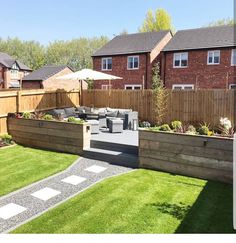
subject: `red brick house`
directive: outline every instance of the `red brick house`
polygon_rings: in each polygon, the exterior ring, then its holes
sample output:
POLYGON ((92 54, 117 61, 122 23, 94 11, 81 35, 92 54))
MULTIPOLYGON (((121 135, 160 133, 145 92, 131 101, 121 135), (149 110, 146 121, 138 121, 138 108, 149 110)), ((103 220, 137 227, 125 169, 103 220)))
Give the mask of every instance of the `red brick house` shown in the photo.
POLYGON ((0 52, 0 89, 19 88, 20 86, 20 80, 26 75, 32 71, 31 69, 19 61, 10 56, 6 53, 0 52))
POLYGON ((48 65, 39 69, 24 77, 22 81, 22 88, 25 89, 58 89, 71 90, 80 88, 80 82, 76 80, 70 80, 56 79, 60 76, 62 76, 68 74, 73 73, 73 70, 69 67, 65 65, 56 66, 52 65, 48 65))
MULTIPOLYGON (((163 48, 169 41, 172 37, 171 31, 160 31, 158 32, 140 33, 117 36, 92 55, 94 68, 92 69, 124 78, 121 80, 115 80, 111 81, 111 89, 144 89, 151 88, 151 84, 152 68, 154 63, 161 60, 161 51, 163 48)), ((108 89, 109 83, 108 81, 94 81, 94 89, 108 89)))
POLYGON ((163 50, 161 74, 167 88, 178 89, 221 89, 236 88, 236 75, 235 71, 236 65, 236 46, 234 38, 234 26, 221 26, 219 27, 211 27, 178 31, 165 47, 163 50))

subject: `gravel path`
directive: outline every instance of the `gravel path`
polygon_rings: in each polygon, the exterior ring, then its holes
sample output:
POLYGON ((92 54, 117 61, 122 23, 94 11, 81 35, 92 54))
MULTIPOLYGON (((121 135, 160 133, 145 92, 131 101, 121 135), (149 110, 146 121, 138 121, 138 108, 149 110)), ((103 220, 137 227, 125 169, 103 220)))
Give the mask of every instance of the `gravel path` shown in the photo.
POLYGON ((114 165, 102 161, 83 158, 81 156, 74 164, 64 171, 23 188, 0 198, 0 233, 6 233, 16 228, 20 225, 38 216, 48 210, 65 201, 91 186, 92 185, 106 178, 110 177, 131 171, 131 168, 114 165))

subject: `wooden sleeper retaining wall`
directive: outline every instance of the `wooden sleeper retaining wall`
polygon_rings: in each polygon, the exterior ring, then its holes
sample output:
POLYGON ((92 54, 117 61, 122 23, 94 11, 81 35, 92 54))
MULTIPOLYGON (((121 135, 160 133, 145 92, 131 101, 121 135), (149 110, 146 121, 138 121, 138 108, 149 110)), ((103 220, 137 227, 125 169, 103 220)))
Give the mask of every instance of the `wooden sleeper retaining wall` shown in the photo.
POLYGON ((158 170, 205 179, 215 180, 223 182, 232 183, 233 179, 233 139, 227 138, 222 138, 172 133, 164 132, 156 132, 144 130, 139 130, 139 163, 140 167, 158 170))
POLYGON ((41 148, 56 151, 66 152, 76 154, 82 154, 83 150, 90 147, 90 136, 91 138, 90 129, 90 125, 86 124, 76 124, 64 122, 55 121, 35 120, 31 119, 15 118, 8 117, 7 122, 8 129, 8 133, 12 135, 13 139, 16 143, 21 144, 27 146, 41 148))

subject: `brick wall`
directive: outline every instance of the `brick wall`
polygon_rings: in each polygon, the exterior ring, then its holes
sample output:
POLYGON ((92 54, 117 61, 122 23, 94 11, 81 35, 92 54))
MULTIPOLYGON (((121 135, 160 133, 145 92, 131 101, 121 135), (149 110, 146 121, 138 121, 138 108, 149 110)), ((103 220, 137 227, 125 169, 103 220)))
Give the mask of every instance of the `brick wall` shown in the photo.
MULTIPOLYGON (((122 55, 112 56, 112 70, 108 71, 103 71, 101 67, 102 57, 93 57, 93 68, 94 70, 103 72, 109 74, 121 77, 124 79, 120 80, 112 80, 111 82, 113 90, 114 89, 124 89, 126 84, 132 84, 143 85, 143 84, 146 79, 146 66, 149 61, 149 54, 144 53, 146 54, 132 54, 132 56, 139 56, 139 69, 129 70, 127 70, 127 59, 129 55, 122 55)), ((101 89, 101 85, 106 84, 110 83, 109 82, 108 80, 100 80, 94 82, 94 88, 99 89, 101 89)))
POLYGON ((235 66, 231 66, 231 48, 218 48, 215 50, 220 50, 220 65, 207 65, 207 60, 208 50, 194 50, 188 51, 188 67, 184 68, 173 68, 173 52, 165 53, 165 60, 161 59, 166 63, 162 65, 162 77, 165 82, 165 86, 171 89, 173 84, 194 84, 196 88, 204 89, 208 88, 217 89, 223 89, 228 88, 230 84, 236 83, 235 66))
POLYGON ((22 84, 22 88, 25 89, 38 89, 42 88, 41 81, 23 81, 22 84))

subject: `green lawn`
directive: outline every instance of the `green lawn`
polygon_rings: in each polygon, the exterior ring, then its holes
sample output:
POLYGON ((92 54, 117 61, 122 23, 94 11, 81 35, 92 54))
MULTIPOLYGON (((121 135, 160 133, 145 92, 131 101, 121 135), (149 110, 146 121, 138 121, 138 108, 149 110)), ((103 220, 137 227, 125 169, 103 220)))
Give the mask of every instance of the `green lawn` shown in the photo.
POLYGON ((16 190, 39 180, 49 176, 65 169, 75 161, 79 156, 73 155, 42 150, 23 147, 18 145, 16 146, 3 149, 0 149, 0 196, 16 190))
POLYGON ((232 186, 226 184, 207 181, 148 170, 141 169, 130 173, 108 179, 94 186, 37 218, 16 229, 13 233, 203 233, 208 232, 213 233, 234 232, 232 228, 232 186))

